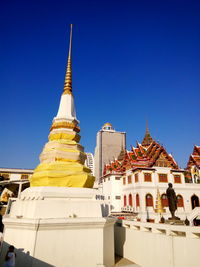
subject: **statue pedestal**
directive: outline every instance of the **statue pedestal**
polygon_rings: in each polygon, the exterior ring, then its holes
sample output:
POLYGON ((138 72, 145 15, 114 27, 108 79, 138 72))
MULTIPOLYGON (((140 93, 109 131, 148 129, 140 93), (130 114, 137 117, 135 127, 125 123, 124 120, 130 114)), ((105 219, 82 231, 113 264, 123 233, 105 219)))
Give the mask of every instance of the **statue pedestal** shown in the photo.
POLYGON ((4 258, 6 246, 11 244, 15 246, 17 255, 16 262, 16 266, 48 267, 52 266, 61 267, 79 267, 77 266, 87 267, 102 266, 109 267, 114 265, 114 231, 113 227, 115 220, 107 217, 108 213, 108 206, 102 201, 96 199, 97 191, 93 189, 81 188, 45 187, 31 187, 22 192, 20 199, 13 203, 9 214, 5 216, 3 221, 5 228, 3 251, 1 259, 4 258))
POLYGON ((168 220, 175 221, 181 220, 180 219, 180 218, 175 216, 173 217, 168 218, 168 220))
POLYGON ((167 224, 180 225, 185 225, 185 221, 183 220, 178 219, 177 221, 177 219, 173 219, 169 218, 168 220, 165 220, 166 225, 167 224))

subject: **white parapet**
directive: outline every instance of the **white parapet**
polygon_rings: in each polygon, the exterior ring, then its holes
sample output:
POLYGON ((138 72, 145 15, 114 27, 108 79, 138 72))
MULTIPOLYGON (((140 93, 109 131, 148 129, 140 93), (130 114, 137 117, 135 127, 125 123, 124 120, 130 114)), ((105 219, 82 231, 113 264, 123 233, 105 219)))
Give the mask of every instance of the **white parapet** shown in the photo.
POLYGON ((105 202, 96 199, 97 190, 84 188, 41 187, 31 187, 22 192, 21 197, 12 204, 9 214, 5 215, 3 222, 5 226, 4 241, 3 250, 1 254, 1 260, 3 259, 8 245, 12 244, 16 247, 17 255, 16 262, 16 266, 39 266, 74 267, 95 267, 99 265, 110 267, 114 265, 114 219, 107 217, 108 213, 108 207, 105 202))
POLYGON ((115 245, 116 253, 144 267, 193 267, 199 267, 200 259, 199 249, 200 247, 200 228, 198 227, 181 225, 176 225, 153 223, 146 223, 127 220, 124 220, 121 226, 115 226, 115 245))

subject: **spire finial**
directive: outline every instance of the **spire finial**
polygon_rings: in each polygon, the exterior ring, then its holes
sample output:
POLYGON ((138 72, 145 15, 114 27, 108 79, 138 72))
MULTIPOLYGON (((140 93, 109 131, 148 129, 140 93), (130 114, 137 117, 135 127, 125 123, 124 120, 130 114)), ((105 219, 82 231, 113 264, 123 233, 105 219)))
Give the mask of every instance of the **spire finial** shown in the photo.
POLYGON ((148 120, 146 120, 146 133, 149 133, 148 122, 148 120))
POLYGON ((143 139, 142 144, 144 146, 149 146, 153 140, 153 139, 150 134, 148 126, 148 120, 146 120, 146 130, 145 135, 143 139))
POLYGON ((72 92, 72 66, 71 59, 72 43, 72 23, 70 26, 70 33, 69 50, 68 57, 67 68, 65 78, 64 86, 64 90, 63 94, 71 94, 72 92))

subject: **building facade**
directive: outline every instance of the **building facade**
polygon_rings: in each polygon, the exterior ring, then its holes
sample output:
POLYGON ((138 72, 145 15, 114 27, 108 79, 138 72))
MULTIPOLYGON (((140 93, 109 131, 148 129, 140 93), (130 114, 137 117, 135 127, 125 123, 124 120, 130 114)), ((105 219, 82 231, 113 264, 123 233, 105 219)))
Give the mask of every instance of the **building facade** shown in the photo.
POLYGON ((7 205, 8 202, 10 197, 15 198, 19 197, 22 191, 28 187, 30 186, 30 184, 29 180, 33 174, 33 170, 31 169, 27 169, 7 168, 0 168, 0 215, 4 215, 7 205))
POLYGON ((103 169, 105 164, 107 164, 112 161, 118 157, 121 151, 125 150, 126 146, 126 134, 125 132, 121 132, 115 131, 110 123, 105 123, 102 128, 97 134, 96 142, 95 155, 94 153, 95 168, 95 172, 96 182, 98 183, 100 178, 103 174, 103 169))

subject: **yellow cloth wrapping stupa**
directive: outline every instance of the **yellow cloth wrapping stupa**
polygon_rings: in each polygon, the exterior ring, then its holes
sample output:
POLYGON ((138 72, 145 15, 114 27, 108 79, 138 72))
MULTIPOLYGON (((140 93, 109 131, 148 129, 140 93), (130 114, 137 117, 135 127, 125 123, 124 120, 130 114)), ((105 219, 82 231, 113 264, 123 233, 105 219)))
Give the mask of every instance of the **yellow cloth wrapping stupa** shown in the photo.
POLYGON ((40 157, 40 163, 36 168, 30 182, 31 186, 48 186, 71 187, 81 187, 92 188, 94 183, 94 178, 91 174, 91 170, 84 165, 86 157, 83 147, 79 144, 80 138, 79 134, 80 129, 78 125, 79 121, 76 119, 76 115, 72 90, 71 50, 72 36, 72 26, 71 24, 70 40, 68 60, 64 86, 64 90, 61 97, 59 109, 57 115, 53 120, 49 136, 49 140, 44 147, 40 157))

